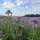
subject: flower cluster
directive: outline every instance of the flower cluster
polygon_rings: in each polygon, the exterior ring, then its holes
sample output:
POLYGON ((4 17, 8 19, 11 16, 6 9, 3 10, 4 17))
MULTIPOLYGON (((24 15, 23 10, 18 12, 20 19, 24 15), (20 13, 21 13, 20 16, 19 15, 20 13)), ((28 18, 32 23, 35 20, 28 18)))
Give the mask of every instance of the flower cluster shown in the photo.
POLYGON ((27 26, 38 27, 38 25, 40 21, 38 17, 24 17, 20 18, 19 24, 23 26, 23 27, 27 26))
POLYGON ((30 25, 33 27, 38 27, 38 22, 39 24, 38 19, 39 18, 32 17, 34 18, 29 18, 28 23, 30 25))
POLYGON ((3 35, 3 32, 1 30, 0 32, 0 37, 4 36, 3 35))

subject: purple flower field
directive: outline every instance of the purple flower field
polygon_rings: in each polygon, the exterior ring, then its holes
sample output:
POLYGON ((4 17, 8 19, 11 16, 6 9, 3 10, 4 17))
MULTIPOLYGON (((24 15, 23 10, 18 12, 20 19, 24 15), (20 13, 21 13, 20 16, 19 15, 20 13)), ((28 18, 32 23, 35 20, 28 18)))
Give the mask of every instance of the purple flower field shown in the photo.
POLYGON ((12 40, 14 39, 15 40, 17 39, 17 40, 40 40, 40 17, 18 17, 16 16, 16 17, 12 17, 11 19, 8 19, 9 18, 4 16, 3 17, 0 17, 0 38, 5 39, 5 40, 7 39, 10 40, 12 35, 12 40), (5 35, 5 34, 7 34, 5 35), (9 34, 11 34, 9 35, 9 34), (7 35, 7 36, 6 36, 7 35), (7 38, 6 37, 7 37, 7 38), (22 37, 22 38, 21 38, 22 37), (5 39, 6 38, 6 39, 5 39), (38 39, 37 38, 38 38, 38 39))
MULTIPOLYGON (((11 21, 10 19, 11 23, 15 24, 13 23, 16 23, 16 21, 19 21, 19 24, 24 27, 24 26, 28 26, 37 27, 40 25, 40 17, 21 17, 15 16, 17 17, 12 17, 11 21)), ((0 17, 0 23, 3 23, 1 24, 6 23, 7 23, 7 17, 0 17)))
POLYGON ((40 17, 14 17, 14 19, 12 21, 14 20, 15 23, 18 19, 19 20, 19 24, 26 26, 38 27, 40 24, 40 17))

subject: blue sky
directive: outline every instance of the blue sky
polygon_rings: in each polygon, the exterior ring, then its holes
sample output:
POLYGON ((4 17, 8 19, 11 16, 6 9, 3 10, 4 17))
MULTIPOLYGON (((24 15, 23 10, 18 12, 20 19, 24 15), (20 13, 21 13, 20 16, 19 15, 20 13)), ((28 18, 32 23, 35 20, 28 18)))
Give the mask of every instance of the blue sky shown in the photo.
POLYGON ((40 0, 0 0, 0 15, 6 15, 5 13, 9 8, 12 12, 14 17, 15 16, 23 16, 27 14, 40 14, 40 0))

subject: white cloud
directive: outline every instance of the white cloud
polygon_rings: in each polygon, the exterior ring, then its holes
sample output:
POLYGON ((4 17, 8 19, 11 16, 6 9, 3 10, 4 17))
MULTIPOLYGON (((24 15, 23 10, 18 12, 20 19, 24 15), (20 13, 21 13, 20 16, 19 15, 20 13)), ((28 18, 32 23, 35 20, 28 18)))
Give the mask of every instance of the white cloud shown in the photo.
POLYGON ((33 0, 31 1, 32 5, 32 10, 33 12, 31 13, 40 14, 40 0, 33 0))
POLYGON ((10 2, 4 2, 3 6, 6 8, 13 8, 14 6, 15 5, 10 2))
POLYGON ((31 10, 30 10, 26 13, 35 14, 40 14, 40 0, 33 0, 29 1, 31 2, 31 10))
MULTIPOLYGON (((29 11, 26 11, 27 13, 30 13, 30 14, 40 14, 40 0, 17 0, 17 6, 23 6, 24 7, 25 6, 26 9, 26 6, 27 6, 27 8, 29 8, 29 11), (32 9, 30 10, 30 8, 32 9), (29 5, 31 5, 29 6, 29 5), (31 7, 30 7, 31 6, 31 7)), ((28 10, 28 9, 27 9, 28 10)))
MULTIPOLYGON (((14 3, 12 2, 13 0, 4 0, 4 3, 1 6, 3 6, 4 8, 9 8, 9 9, 12 8, 13 9, 14 7, 20 7, 20 6, 23 6, 21 8, 25 9, 23 11, 26 10, 26 9, 29 10, 28 13, 33 13, 33 14, 38 12, 39 13, 38 11, 40 11, 40 0, 17 0, 14 3), (25 6, 25 7, 24 6, 25 6), (24 8, 23 7, 24 7, 24 8), (30 9, 31 9, 31 10, 30 9)), ((20 10, 20 9, 19 9, 20 10)), ((26 12, 27 12, 27 11, 26 12)))
POLYGON ((32 9, 27 12, 29 14, 40 14, 40 5, 32 5, 32 9))
POLYGON ((4 4, 3 2, 2 6, 8 8, 12 8, 16 6, 24 6, 22 7, 32 5, 37 5, 38 4, 39 5, 40 4, 40 0, 18 0, 14 1, 16 2, 16 4, 12 2, 14 0, 4 0, 4 4))
POLYGON ((27 6, 31 4, 34 5, 40 4, 40 0, 17 0, 17 6, 27 6))
POLYGON ((9 1, 13 1, 11 0, 6 0, 9 1))
POLYGON ((17 6, 25 6, 29 5, 30 1, 28 0, 17 0, 17 6))
POLYGON ((37 4, 40 3, 40 0, 31 0, 32 5, 33 4, 37 4))
POLYGON ((15 4, 9 1, 7 1, 2 4, 0 5, 4 8, 6 8, 10 9, 16 7, 15 4))
POLYGON ((24 2, 22 1, 18 2, 17 1, 17 6, 19 6, 24 2))

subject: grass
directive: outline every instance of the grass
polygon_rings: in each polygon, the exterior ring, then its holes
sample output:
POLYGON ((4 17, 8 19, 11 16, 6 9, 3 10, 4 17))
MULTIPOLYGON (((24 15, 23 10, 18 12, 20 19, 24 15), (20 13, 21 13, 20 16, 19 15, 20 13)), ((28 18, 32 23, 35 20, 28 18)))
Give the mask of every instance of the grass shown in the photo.
POLYGON ((2 37, 3 39, 2 40, 10 40, 11 39, 11 40, 40 40, 40 27, 37 27, 37 28, 32 28, 32 27, 30 27, 28 28, 26 27, 26 28, 22 28, 21 30, 18 25, 9 24, 9 27, 8 27, 8 25, 5 25, 5 27, 7 27, 6 29, 5 28, 2 28, 2 32, 4 30, 4 33, 6 33, 4 34, 5 36, 2 37), (10 27, 10 34, 9 34, 9 27, 10 27), (5 39, 6 37, 10 39, 5 39), (34 29, 34 32, 33 32, 33 29, 34 29), (11 39, 11 36, 13 39, 11 39), (5 31, 7 31, 5 32, 5 31), (33 33, 35 33, 33 34, 33 33), (6 35, 5 34, 6 34, 6 35))
MULTIPOLYGON (((17 21, 17 23, 15 24, 10 23, 9 21, 8 23, 5 24, 0 24, 0 31, 2 31, 3 32, 3 37, 2 37, 2 40, 40 40, 40 26, 36 27, 36 28, 31 27, 31 26, 23 28, 22 27, 20 29, 19 22, 17 21), (18 24, 16 25, 16 24, 18 24)), ((0 40, 1 40, 1 39, 0 40)))

